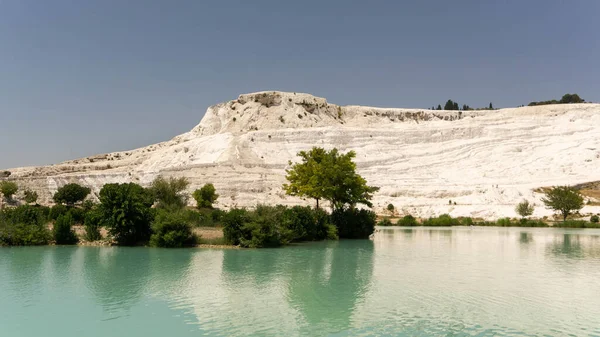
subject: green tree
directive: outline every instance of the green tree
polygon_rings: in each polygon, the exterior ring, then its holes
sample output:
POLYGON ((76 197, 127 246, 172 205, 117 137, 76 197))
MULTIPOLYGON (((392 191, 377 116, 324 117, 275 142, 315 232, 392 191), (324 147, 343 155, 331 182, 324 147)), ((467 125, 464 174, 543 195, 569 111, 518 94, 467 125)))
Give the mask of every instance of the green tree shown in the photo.
POLYGON ((111 236, 121 245, 133 245, 147 242, 151 234, 151 229, 150 224, 153 218, 153 213, 151 207, 154 203, 154 199, 151 192, 134 183, 127 183, 125 184, 107 184, 101 189, 99 197, 100 201, 99 209, 103 220, 103 224, 107 227, 111 236))
POLYGON ((102 225, 102 215, 99 206, 96 205, 86 212, 84 222, 85 232, 85 237, 84 235, 85 240, 92 242, 102 239, 102 236, 100 232, 100 229, 102 225))
POLYGON ((549 208, 561 213, 563 217, 563 221, 566 221, 567 217, 571 214, 571 212, 580 210, 583 206, 583 198, 577 190, 570 186, 556 186, 545 192, 545 197, 541 201, 549 208))
POLYGON ((214 185, 210 183, 203 185, 203 188, 198 189, 193 192, 193 197, 196 201, 197 205, 197 208, 213 208, 213 205, 216 201, 219 196, 216 192, 214 185))
POLYGON ((451 110, 459 110, 459 106, 457 102, 454 102, 453 105, 453 109, 451 110))
POLYGON ((558 102, 563 104, 574 103, 582 103, 586 101, 582 99, 576 94, 566 94, 561 98, 562 99, 558 102))
POLYGON ((70 214, 68 213, 59 217, 54 224, 53 231, 53 237, 56 244, 63 245, 67 245, 76 244, 79 240, 75 232, 72 230, 73 220, 70 214))
POLYGON ((494 109, 492 103, 493 102, 490 102, 489 107, 489 109, 493 110, 494 109))
POLYGON ((395 208, 393 204, 392 205, 391 203, 387 205, 387 209, 388 211, 393 213, 395 208))
POLYGON ((196 243, 196 237, 193 235, 191 226, 187 221, 181 210, 173 212, 171 211, 160 210, 152 223, 152 227, 153 233, 150 239, 150 244, 155 247, 176 248, 180 248, 188 245, 192 245, 196 243))
POLYGON ((438 104, 437 109, 438 110, 442 110, 442 108, 440 104, 438 104))
POLYGON ((454 102, 452 100, 448 100, 445 105, 444 108, 444 110, 454 110, 454 102))
POLYGON ((91 190, 90 188, 81 186, 81 185, 75 183, 71 183, 60 187, 54 195, 53 200, 58 204, 65 204, 71 206, 78 202, 81 202, 90 194, 91 190))
POLYGON ((158 203, 157 207, 162 208, 183 208, 187 203, 187 195, 184 193, 190 182, 184 177, 178 178, 170 177, 168 180, 160 176, 154 180, 150 189, 155 199, 158 203))
POLYGON ((13 195, 18 191, 18 186, 15 182, 9 181, 3 181, 1 182, 0 183, 0 191, 6 200, 8 201, 12 200, 13 195))
POLYGON ((356 165, 353 160, 357 154, 353 151, 341 155, 336 148, 329 151, 314 146, 310 151, 302 151, 297 154, 302 159, 301 163, 294 164, 290 161, 291 169, 287 170, 286 178, 289 183, 282 186, 288 195, 304 197, 315 199, 318 207, 320 199, 329 200, 333 209, 341 209, 348 205, 351 209, 358 204, 362 204, 372 207, 371 201, 373 194, 380 188, 372 186, 368 186, 366 180, 356 172, 356 165))
POLYGON ((37 192, 29 190, 25 190, 24 193, 24 199, 27 204, 29 204, 36 203, 38 199, 38 195, 37 192))
POLYGON ((525 218, 532 215, 534 210, 534 205, 530 204, 528 200, 524 200, 516 206, 515 211, 518 214, 523 218, 525 218))

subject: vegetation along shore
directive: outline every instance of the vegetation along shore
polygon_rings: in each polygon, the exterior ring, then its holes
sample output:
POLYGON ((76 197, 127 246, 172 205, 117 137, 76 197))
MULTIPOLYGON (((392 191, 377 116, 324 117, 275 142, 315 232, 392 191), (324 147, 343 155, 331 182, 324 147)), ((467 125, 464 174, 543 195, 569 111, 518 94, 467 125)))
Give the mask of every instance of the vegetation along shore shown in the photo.
MULTIPOLYGON (((118 245, 130 246, 145 245, 170 248, 199 246, 216 247, 243 247, 248 248, 277 247, 296 242, 345 239, 367 239, 374 231, 375 225, 386 226, 495 226, 550 227, 546 221, 528 219, 535 207, 526 200, 516 206, 515 211, 522 219, 500 219, 496 222, 480 221, 470 218, 454 218, 446 215, 419 220, 408 214, 394 222, 390 217, 384 217, 377 223, 377 215, 370 209, 372 196, 380 189, 369 184, 356 171, 353 151, 341 153, 336 149, 328 151, 316 147, 308 151, 299 151, 300 162, 291 164, 286 176, 287 182, 282 187, 286 194, 315 200, 316 208, 307 206, 257 205, 253 209, 233 208, 227 211, 214 208, 219 196, 213 185, 208 183, 191 194, 197 207, 187 207, 189 196, 186 192, 188 181, 184 178, 156 178, 148 189, 134 183, 106 184, 100 191, 95 202, 90 199, 91 188, 72 183, 59 188, 53 198, 55 204, 51 207, 38 205, 36 192, 27 190, 22 201, 13 198, 19 187, 15 182, 4 180, 0 182, 3 208, 0 212, 0 246, 45 245, 49 244, 118 245), (327 203, 328 211, 321 206, 323 202, 327 203)), ((561 214, 563 221, 552 226, 574 228, 600 228, 595 214, 587 221, 568 219, 583 206, 583 198, 576 189, 568 186, 557 186, 545 191, 544 205, 561 214)), ((390 203, 387 211, 394 212, 394 206, 390 203)))

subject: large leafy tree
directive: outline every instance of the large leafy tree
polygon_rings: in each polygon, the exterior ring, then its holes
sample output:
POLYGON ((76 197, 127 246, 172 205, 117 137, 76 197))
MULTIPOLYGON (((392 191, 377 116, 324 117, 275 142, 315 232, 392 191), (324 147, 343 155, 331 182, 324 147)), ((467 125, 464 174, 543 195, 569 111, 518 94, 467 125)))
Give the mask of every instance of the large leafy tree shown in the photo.
POLYGON ((190 182, 185 177, 164 179, 161 175, 154 180, 150 189, 155 199, 158 203, 157 207, 164 208, 182 208, 186 205, 188 196, 184 193, 190 182))
POLYGON ((154 203, 154 199, 151 192, 134 183, 129 183, 125 184, 107 184, 101 189, 99 197, 100 201, 99 210, 103 223, 108 229, 113 238, 121 245, 134 245, 140 243, 147 242, 151 234, 151 222, 153 218, 153 213, 151 207, 154 203))
POLYGON ((82 202, 91 192, 90 188, 82 186, 78 184, 74 183, 70 183, 60 187, 54 195, 53 200, 58 204, 66 204, 71 206, 78 202, 82 202))
POLYGON ((583 198, 578 190, 570 186, 556 186, 545 192, 545 197, 541 201, 549 208, 561 213, 563 217, 563 222, 574 211, 580 210, 583 206, 583 198))
POLYGON ((193 192, 193 197, 197 203, 197 208, 213 208, 213 204, 214 204, 219 196, 216 192, 216 190, 213 184, 209 183, 203 186, 202 188, 198 189, 193 192))
POLYGON ((374 192, 378 191, 379 187, 368 186, 366 180, 356 172, 356 165, 353 160, 357 154, 353 151, 343 154, 336 149, 327 151, 322 148, 315 147, 308 151, 302 151, 298 153, 302 162, 294 164, 290 161, 291 169, 287 170, 287 179, 289 183, 282 186, 288 195, 312 198, 316 200, 318 208, 320 199, 329 200, 333 209, 341 209, 348 205, 351 209, 357 204, 362 204, 372 207, 371 201, 374 192))
POLYGON ((36 203, 38 199, 38 195, 37 192, 29 190, 25 190, 24 193, 24 198, 25 202, 29 204, 36 203))

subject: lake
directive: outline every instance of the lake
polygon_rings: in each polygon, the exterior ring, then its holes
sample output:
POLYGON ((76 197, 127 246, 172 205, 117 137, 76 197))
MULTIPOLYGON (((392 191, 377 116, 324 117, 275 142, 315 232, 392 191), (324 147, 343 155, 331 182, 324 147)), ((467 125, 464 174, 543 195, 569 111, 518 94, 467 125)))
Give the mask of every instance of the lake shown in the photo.
POLYGON ((600 336, 600 230, 497 228, 381 228, 372 240, 309 243, 278 249, 247 250, 122 248, 110 247, 46 247, 0 248, 0 336, 247 336, 543 336, 600 336))

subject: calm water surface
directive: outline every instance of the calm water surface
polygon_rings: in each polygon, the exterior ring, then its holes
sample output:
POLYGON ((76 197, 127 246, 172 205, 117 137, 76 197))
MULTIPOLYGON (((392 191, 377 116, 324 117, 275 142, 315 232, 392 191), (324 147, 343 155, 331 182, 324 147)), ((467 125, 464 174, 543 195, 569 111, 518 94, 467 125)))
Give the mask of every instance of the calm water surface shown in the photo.
POLYGON ((390 228, 380 230, 373 241, 365 240, 306 244, 280 249, 250 250, 231 250, 64 247, 0 248, 0 336, 298 336, 600 336, 600 230, 465 228, 390 228))

